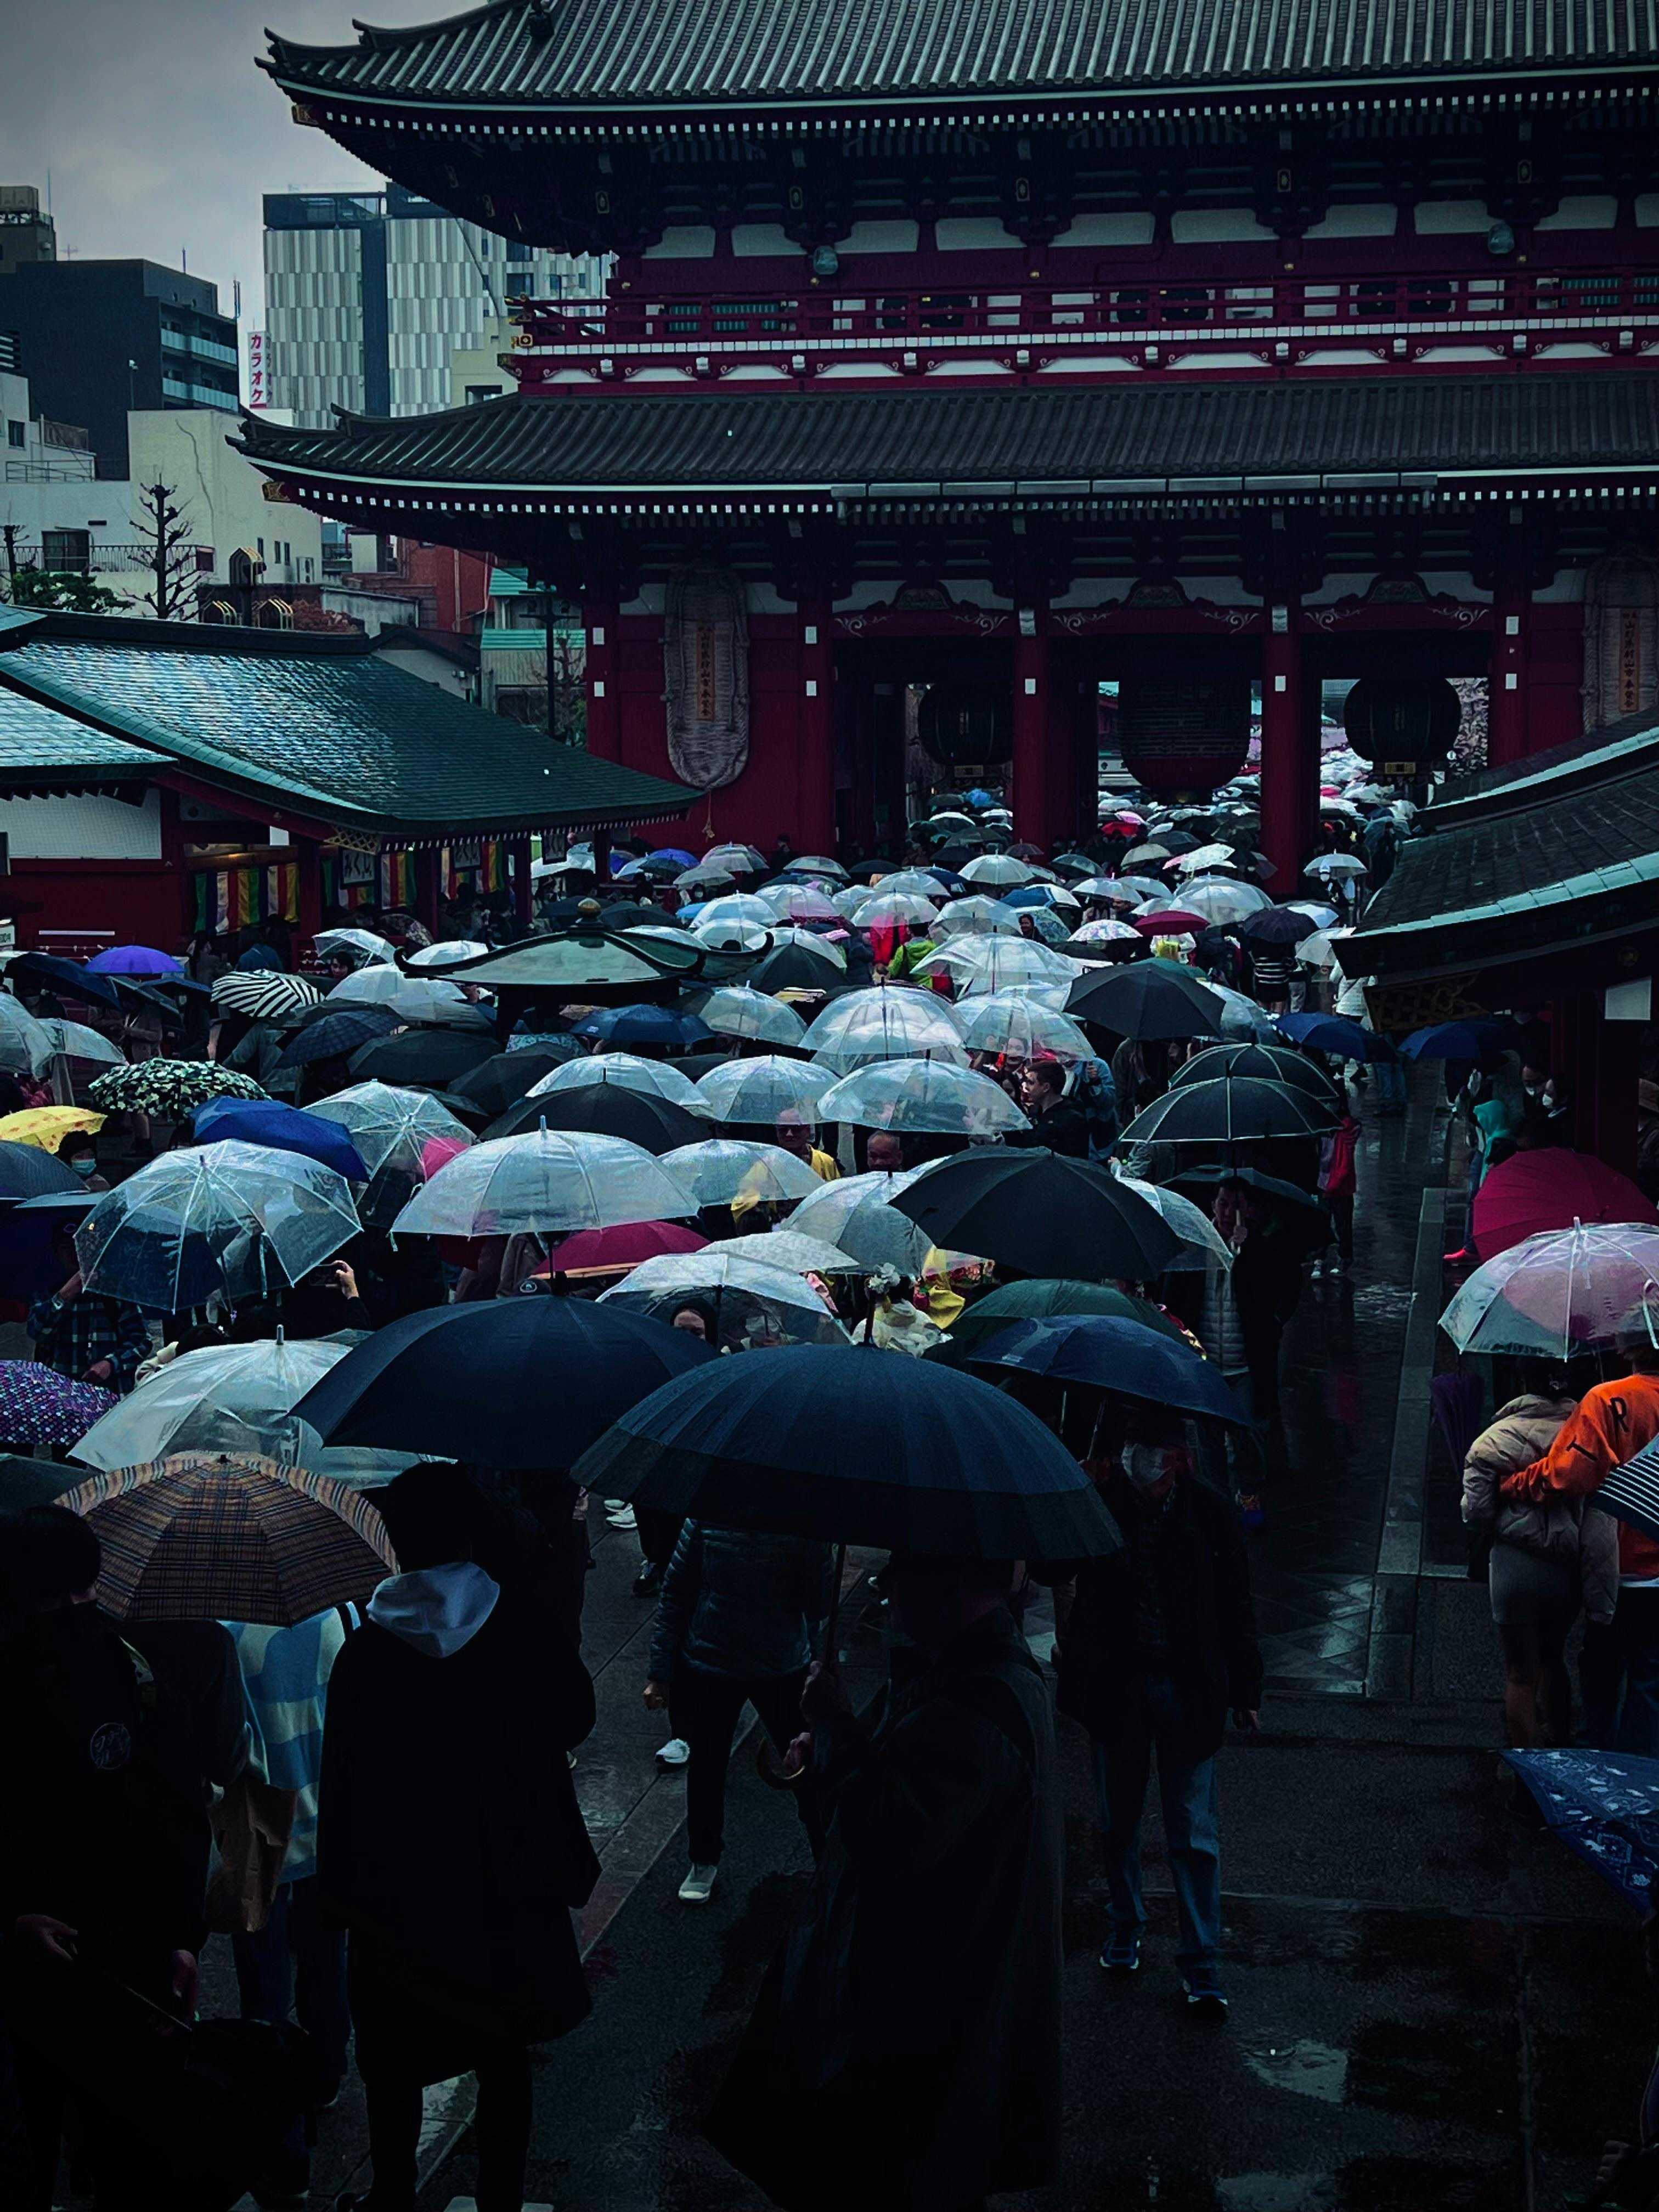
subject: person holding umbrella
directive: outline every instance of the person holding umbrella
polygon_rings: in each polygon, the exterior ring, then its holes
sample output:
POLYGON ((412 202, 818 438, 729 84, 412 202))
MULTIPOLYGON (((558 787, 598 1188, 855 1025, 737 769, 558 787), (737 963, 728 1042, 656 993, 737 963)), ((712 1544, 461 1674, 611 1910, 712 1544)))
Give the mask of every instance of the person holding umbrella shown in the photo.
POLYGON ((1219 2019, 1227 2010, 1218 1966, 1221 1923, 1216 1757, 1230 1709, 1237 1726, 1255 1736, 1263 1680, 1243 1534, 1233 1503, 1199 1477, 1184 1419, 1148 1403, 1129 1413, 1118 1459, 1096 1459, 1091 1467, 1103 1500, 1127 1538, 1124 1551, 1081 1565, 1059 1654, 1059 1707, 1088 1729, 1110 1894, 1111 1929, 1099 1963, 1111 1974, 1138 1972, 1146 1916, 1140 1885, 1140 1824, 1154 1756, 1180 1930, 1177 1961, 1189 2010, 1219 2019))
POLYGON ((65 1227, 53 1237, 53 1252, 66 1274, 57 1291, 34 1303, 29 1311, 25 1327, 34 1341, 36 1358, 59 1374, 125 1393, 132 1389, 139 1363, 152 1352, 149 1330, 137 1304, 85 1291, 70 1230, 65 1227))
POLYGON ((1090 1155, 1088 1121, 1080 1106, 1066 1096, 1066 1072, 1063 1064, 1052 1055, 1042 1055, 1028 1061, 1021 1075, 1020 1103, 1032 1124, 1031 1129, 1010 1132, 1003 1140, 1015 1146, 1039 1146, 1067 1158, 1085 1158, 1090 1155))

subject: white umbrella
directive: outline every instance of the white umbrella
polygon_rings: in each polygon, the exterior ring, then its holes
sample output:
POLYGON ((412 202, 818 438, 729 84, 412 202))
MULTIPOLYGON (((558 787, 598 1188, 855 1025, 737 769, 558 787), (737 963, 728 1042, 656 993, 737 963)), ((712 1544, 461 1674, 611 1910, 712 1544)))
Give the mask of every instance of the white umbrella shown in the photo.
POLYGON ((1034 880, 1033 871, 1007 854, 984 854, 976 855, 966 862, 960 872, 964 879, 974 883, 1000 885, 1020 885, 1034 880))
POLYGON ((406 965, 410 968, 441 968, 460 962, 487 956, 492 948, 475 940, 452 940, 438 942, 418 949, 407 954, 406 965))
POLYGON ((649 1220, 687 1218, 698 1210, 691 1194, 644 1149, 619 1137, 540 1130, 479 1144, 446 1164, 413 1198, 394 1223, 395 1232, 475 1237, 554 1231, 571 1231, 649 1220))
POLYGON ((598 1301, 669 1319, 676 1299, 692 1293, 708 1297, 715 1306, 718 1335, 722 1344, 750 1340, 756 1332, 750 1328, 751 1316, 765 1325, 765 1340, 844 1345, 848 1334, 804 1278, 785 1267, 731 1256, 731 1240, 694 1253, 659 1255, 644 1261, 598 1301))
POLYGON ((15 996, 0 990, 0 1070, 35 1075, 46 1071, 56 1049, 48 1030, 15 996))
POLYGON ((674 1149, 660 1156, 663 1164, 696 1199, 700 1206, 726 1206, 740 1198, 753 1201, 787 1203, 807 1197, 827 1187, 806 1163, 781 1146, 731 1139, 712 1139, 674 1149))
POLYGON ((1000 901, 981 896, 971 896, 947 902, 940 909, 931 930, 937 943, 953 936, 994 935, 1017 936, 1020 935, 1018 912, 1000 901))
POLYGON ((721 1248, 727 1257, 785 1268, 799 1275, 867 1273, 872 1271, 842 1249, 819 1238, 804 1235, 788 1227, 767 1233, 738 1237, 725 1241, 721 1248))
POLYGON ((52 1041, 54 1056, 110 1065, 123 1065, 126 1057, 119 1047, 89 1025, 59 1018, 42 1018, 40 1024, 52 1041))
POLYGON ((1237 857, 1233 847, 1212 842, 1182 856, 1175 864, 1175 872, 1184 875, 1200 873, 1209 868, 1233 865, 1237 857))
POLYGON ((818 1013, 802 1042, 826 1066, 844 1073, 876 1060, 927 1055, 964 1062, 958 1022, 945 1000, 931 992, 894 987, 882 986, 844 994, 818 1013))
POLYGON ((1204 1209, 1176 1192, 1121 1174, 1119 1180, 1152 1206, 1182 1242, 1183 1249, 1167 1263, 1164 1272, 1195 1272, 1203 1268, 1211 1256, 1230 1269, 1235 1255, 1204 1209))
POLYGON ((1328 929, 1336 925, 1340 920, 1339 910, 1328 903, 1311 900, 1301 901, 1289 901, 1285 902, 1291 910, 1306 915, 1322 929, 1328 929))
POLYGON ((966 999, 958 1009, 966 1048, 1028 1060, 1042 1054, 1074 1061, 1095 1057, 1095 1049, 1074 1019, 1033 1002, 1024 988, 1013 988, 966 999))
POLYGON ((1358 878, 1369 873, 1365 865, 1352 855, 1337 853, 1319 855, 1304 869, 1304 875, 1328 878, 1358 878))
POLYGON ((395 963, 395 949, 390 942, 379 935, 356 927, 341 927, 316 933, 313 941, 317 952, 325 959, 332 951, 342 950, 358 953, 368 962, 395 963))
POLYGON ((278 1339, 216 1346, 179 1355, 156 1370, 92 1426, 72 1449, 74 1459, 103 1472, 147 1463, 175 1453, 253 1455, 345 1479, 387 1479, 414 1462, 410 1454, 324 1446, 315 1429, 295 1417, 294 1407, 349 1351, 349 1346, 328 1340, 278 1339))
POLYGON ((1200 878, 1185 884, 1170 902, 1185 910, 1200 914, 1215 925, 1224 927, 1249 918, 1251 915, 1266 910, 1274 902, 1261 885, 1234 879, 1200 878))
POLYGON ((1305 939, 1296 948, 1297 961, 1303 964, 1323 967, 1340 964, 1339 945, 1341 939, 1351 936, 1353 933, 1350 926, 1321 931, 1305 939))
POLYGON ((922 1060, 890 1060, 854 1072, 825 1094, 818 1108, 823 1121, 922 1133, 927 1133, 994 1139, 1030 1126, 1027 1117, 997 1083, 981 1073, 946 1062, 922 1060))
POLYGON ((805 1025, 792 1007, 775 998, 749 988, 730 987, 713 991, 698 1011, 707 1027, 719 1033, 783 1045, 799 1045, 805 1035, 805 1025))
POLYGON ((744 1126, 773 1123, 785 1112, 795 1113, 811 1123, 817 1121, 817 1101, 836 1079, 834 1072, 827 1067, 774 1055, 735 1060, 711 1070, 694 1086, 706 1109, 720 1123, 744 1126))
POLYGON ((536 1097, 607 1084, 638 1093, 662 1097, 695 1115, 708 1117, 709 1110, 692 1080, 670 1064, 619 1051, 593 1054, 557 1066, 534 1082, 526 1096, 536 1097))

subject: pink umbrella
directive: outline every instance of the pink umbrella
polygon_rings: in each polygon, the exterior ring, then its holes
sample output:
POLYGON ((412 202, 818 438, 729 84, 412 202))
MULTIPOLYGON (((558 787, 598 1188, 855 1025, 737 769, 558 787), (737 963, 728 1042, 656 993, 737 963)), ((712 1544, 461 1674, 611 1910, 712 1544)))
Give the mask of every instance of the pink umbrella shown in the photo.
POLYGON ((1659 1223, 1659 1212, 1633 1182, 1595 1157, 1562 1147, 1514 1153, 1487 1173, 1474 1201, 1473 1226, 1475 1248, 1484 1261, 1540 1232, 1571 1229, 1577 1223, 1659 1223))

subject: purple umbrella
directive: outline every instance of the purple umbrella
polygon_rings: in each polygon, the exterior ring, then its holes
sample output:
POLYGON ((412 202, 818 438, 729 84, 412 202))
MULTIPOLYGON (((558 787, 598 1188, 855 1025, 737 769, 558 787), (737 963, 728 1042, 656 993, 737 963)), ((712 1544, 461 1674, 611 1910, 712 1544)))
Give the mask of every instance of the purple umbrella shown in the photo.
POLYGON ((668 860, 678 862, 683 868, 689 868, 696 865, 696 856, 680 848, 658 848, 648 856, 655 860, 668 860))
POLYGON ((118 1403, 118 1393, 90 1383, 73 1380, 38 1362, 0 1360, 0 1439, 11 1445, 24 1443, 68 1446, 77 1443, 91 1426, 118 1403))
POLYGON ((183 974, 181 963, 171 955, 151 947, 135 945, 106 948, 86 963, 88 974, 115 974, 143 976, 183 974))

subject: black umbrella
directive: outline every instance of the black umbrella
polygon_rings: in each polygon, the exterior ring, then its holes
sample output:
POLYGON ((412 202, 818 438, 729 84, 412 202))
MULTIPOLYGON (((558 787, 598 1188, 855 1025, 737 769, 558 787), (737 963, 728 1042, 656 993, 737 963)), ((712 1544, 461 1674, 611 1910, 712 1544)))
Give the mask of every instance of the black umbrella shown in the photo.
POLYGON ((1039 1149, 999 1146, 976 1146, 939 1163, 888 1201, 927 1231, 939 1248, 978 1255, 1034 1276, 1140 1279, 1158 1275, 1181 1249, 1181 1241, 1153 1207, 1103 1167, 1039 1149))
POLYGON ((549 1130, 601 1134, 626 1139, 655 1155, 706 1139, 710 1124, 667 1097, 640 1092, 614 1083, 597 1082, 520 1099, 485 1131, 488 1140, 514 1136, 544 1125, 549 1130))
POLYGON ((0 1522, 8 1514, 21 1512, 32 1506, 51 1503, 87 1479, 87 1469, 20 1455, 0 1456, 0 1522))
POLYGON ((1292 945, 1317 933, 1319 926, 1311 916, 1285 906, 1273 906, 1251 914, 1237 925, 1238 934, 1252 944, 1292 945))
POLYGON ((1117 1530, 1086 1475, 1042 1422, 1009 1396, 948 1367, 852 1346, 787 1346, 752 1357, 719 1359, 669 1383, 633 1407, 576 1462, 573 1473, 588 1489, 725 1526, 785 1533, 945 1558, 1073 1558, 1103 1555, 1121 1547, 1117 1530))
POLYGON ((382 1037, 399 1026, 400 1018, 384 1006, 364 1005, 356 1006, 331 1008, 301 1021, 277 1060, 277 1067, 300 1066, 325 1059, 347 1056, 370 1041, 382 1037))
POLYGON ((1308 1136, 1332 1127, 1338 1118, 1337 1105, 1277 1080, 1227 1076, 1217 1079, 1172 1087, 1135 1117, 1122 1134, 1130 1144, 1156 1141, 1231 1141, 1308 1136))
POLYGON ((1249 1077, 1287 1085, 1325 1103, 1339 1100, 1340 1095, 1332 1079, 1304 1054, 1282 1047, 1248 1042, 1218 1045, 1197 1053, 1170 1076, 1170 1088, 1216 1080, 1224 1077, 1249 1077))
POLYGON ((140 982, 123 975, 112 977, 124 1011, 129 1013, 148 1008, 160 1014, 166 1027, 183 1030, 184 1015, 176 1004, 148 982, 140 982))
POLYGON ((1317 1196, 1285 1180, 1273 1176, 1250 1167, 1229 1164, 1200 1166, 1181 1169, 1170 1179, 1172 1183, 1241 1184, 1271 1196, 1318 1212, 1324 1211, 1317 1196))
POLYGON ((1183 965, 1160 959, 1149 959, 1098 975, 1079 977, 1068 992, 1066 1011, 1124 1036, 1144 1040, 1219 1036, 1224 1002, 1183 965))
POLYGON ((295 1410, 331 1445, 416 1451, 510 1468, 568 1465, 629 1408, 669 1379, 717 1357, 704 1340, 661 1321, 581 1299, 528 1296, 424 1310, 392 1321, 352 1350, 307 1395, 295 1410))
POLYGON ((845 981, 845 969, 829 951, 820 953, 807 944, 792 941, 777 947, 760 959, 744 978, 750 988, 772 994, 786 988, 831 992, 845 981))
POLYGON ((1182 1341, 1121 1316, 1102 1314, 1064 1314, 1015 1322, 1001 1329, 967 1353, 969 1364, 981 1369, 1011 1369, 1069 1385, 1081 1385, 1245 1426, 1251 1417, 1218 1367, 1182 1341))
POLYGON ((673 1056, 667 1063, 695 1084, 716 1067, 724 1066, 738 1055, 728 1051, 696 1053, 673 1056))
POLYGON ((32 951, 10 961, 6 971, 9 977, 22 976, 43 983, 56 991, 88 1004, 96 1004, 121 1012, 125 1005, 112 977, 89 972, 82 965, 67 958, 32 951))
POLYGON ((455 1091, 491 1117, 502 1113, 524 1097, 536 1081, 581 1054, 576 1041, 560 1038, 550 1042, 496 1054, 456 1080, 455 1091))
POLYGON ((379 1036, 350 1054, 349 1066, 358 1081, 378 1080, 391 1085, 404 1085, 419 1088, 447 1089, 495 1055, 494 1042, 486 1037, 451 1030, 410 1028, 395 1036, 379 1036))
POLYGON ((37 1146, 0 1140, 0 1201, 26 1200, 43 1195, 78 1192, 84 1195, 84 1185, 64 1163, 37 1146))

